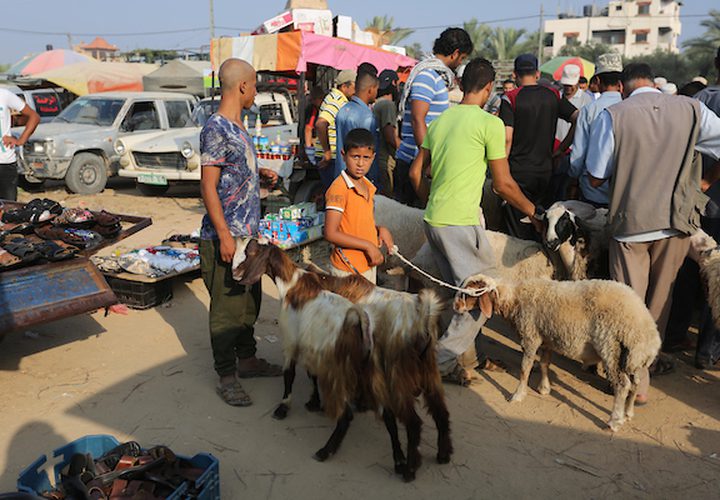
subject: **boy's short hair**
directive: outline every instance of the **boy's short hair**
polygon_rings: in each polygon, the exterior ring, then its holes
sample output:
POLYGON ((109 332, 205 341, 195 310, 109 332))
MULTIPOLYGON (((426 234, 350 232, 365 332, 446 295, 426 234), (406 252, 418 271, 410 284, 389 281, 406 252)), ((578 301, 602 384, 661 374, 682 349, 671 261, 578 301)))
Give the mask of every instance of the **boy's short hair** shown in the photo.
POLYGON ((645 63, 631 63, 624 67, 622 74, 622 81, 627 84, 627 83, 635 80, 642 79, 653 81, 654 77, 653 71, 649 65, 645 63))
POLYGON ((585 76, 581 76, 578 81, 578 83, 588 83, 588 80, 585 76))
POLYGON ((598 79, 601 85, 606 87, 611 86, 615 86, 620 84, 622 80, 622 73, 617 71, 610 72, 605 72, 598 75, 598 79))
POLYGON ((357 128, 350 131, 345 137, 343 143, 343 153, 347 154, 352 149, 366 147, 375 150, 375 139, 372 133, 366 129, 361 128, 357 128))
POLYGON ((463 92, 467 93, 471 93, 480 91, 489 83, 495 80, 496 73, 490 61, 484 58, 479 57, 471 60, 466 66, 462 76, 462 84, 463 92))
POLYGON ((507 78, 509 79, 505 79, 502 83, 503 85, 507 84, 511 84, 515 85, 515 81, 513 79, 507 78))

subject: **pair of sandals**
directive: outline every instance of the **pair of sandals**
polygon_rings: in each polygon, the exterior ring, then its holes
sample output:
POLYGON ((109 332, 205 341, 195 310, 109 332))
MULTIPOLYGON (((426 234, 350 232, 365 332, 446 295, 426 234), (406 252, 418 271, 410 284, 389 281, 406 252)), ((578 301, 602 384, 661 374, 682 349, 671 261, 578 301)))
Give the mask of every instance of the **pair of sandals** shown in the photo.
POLYGON ((76 229, 91 230, 107 239, 112 239, 118 236, 122 229, 120 217, 116 215, 109 213, 104 210, 98 213, 93 213, 88 210, 80 208, 68 208, 52 224, 69 229, 76 229))
POLYGON ((63 208, 58 202, 48 199, 34 199, 23 206, 5 211, 2 213, 2 222, 7 223, 30 223, 35 224, 49 221, 54 219, 63 213, 63 208))
POLYGON ((11 237, 5 239, 2 244, 2 249, 7 253, 19 260, 19 262, 13 262, 6 257, 4 260, 9 264, 2 267, 12 267, 17 264, 21 263, 27 265, 35 262, 39 260, 46 260, 52 262, 56 262, 66 260, 71 258, 77 253, 77 249, 69 246, 60 245, 53 241, 45 241, 37 242, 21 237, 11 237))

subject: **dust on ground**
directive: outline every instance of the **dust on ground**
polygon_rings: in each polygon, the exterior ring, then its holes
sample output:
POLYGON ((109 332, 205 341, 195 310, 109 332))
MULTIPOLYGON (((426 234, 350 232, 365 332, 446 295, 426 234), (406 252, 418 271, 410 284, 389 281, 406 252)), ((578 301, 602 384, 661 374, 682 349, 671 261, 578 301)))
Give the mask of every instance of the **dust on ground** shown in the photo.
MULTIPOLYGON (((509 373, 484 373, 470 389, 445 385, 455 452, 448 466, 434 463, 436 433, 431 419, 425 416, 421 449, 424 461, 416 481, 406 485, 393 473, 390 443, 382 422, 370 414, 357 414, 339 453, 324 464, 310 458, 329 436, 333 426, 324 416, 307 412, 303 406, 311 391, 306 377, 297 376, 292 409, 286 421, 275 421, 270 415, 282 396, 282 378, 248 380, 243 383, 255 402, 250 408, 234 408, 223 404, 214 391, 215 382, 207 326, 208 296, 199 278, 175 281, 173 301, 155 309, 105 316, 103 311, 71 318, 8 335, 0 346, 0 391, 5 397, 0 419, 0 491, 13 491, 19 471, 40 455, 86 434, 108 433, 122 440, 135 439, 144 445, 165 444, 184 456, 207 450, 219 458, 223 498, 376 498, 380 499, 564 497, 717 498, 720 493, 720 382, 717 372, 695 370, 688 355, 681 356, 676 373, 654 379, 650 404, 636 409, 636 418, 615 435, 606 430, 612 399, 599 379, 583 372, 577 364, 555 356, 552 371, 553 392, 547 397, 536 393, 540 370, 533 370, 530 393, 524 403, 510 404, 505 400, 516 387, 520 361, 519 347, 507 325, 493 320, 485 331, 490 339, 489 352, 509 364, 509 373)), ((194 188, 175 189, 161 199, 141 196, 129 183, 114 182, 115 188, 94 196, 69 195, 59 188, 41 194, 58 200, 121 213, 152 216, 154 225, 118 245, 126 248, 159 243, 165 236, 197 230, 204 210, 194 188)), ((255 332, 260 356, 281 364, 277 290, 266 278, 261 313, 255 332)), ((37 195, 23 193, 24 202, 37 195)))

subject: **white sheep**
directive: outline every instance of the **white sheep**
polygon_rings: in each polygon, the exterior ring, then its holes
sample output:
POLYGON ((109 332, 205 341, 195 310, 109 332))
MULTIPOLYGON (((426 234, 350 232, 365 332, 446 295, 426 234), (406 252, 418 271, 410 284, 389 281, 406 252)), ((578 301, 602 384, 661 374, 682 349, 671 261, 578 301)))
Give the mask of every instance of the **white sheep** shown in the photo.
POLYGON ((457 293, 454 305, 455 311, 466 312, 478 307, 488 319, 494 311, 510 322, 519 334, 523 355, 519 385, 511 398, 513 402, 523 401, 527 392, 527 383, 537 351, 543 348, 540 362, 542 377, 538 393, 545 395, 550 393, 549 367, 552 351, 587 364, 604 363, 606 374, 614 389, 615 398, 609 426, 615 432, 628 419, 633 418, 638 379, 642 370, 649 367, 659 352, 661 341, 656 324, 643 302, 631 288, 619 282, 600 280, 567 281, 561 282, 534 279, 516 283, 494 279, 484 275, 477 275, 467 279, 464 286, 482 292, 480 297, 457 293))
POLYGON ((714 239, 702 230, 698 230, 695 234, 690 237, 690 248, 688 256, 698 263, 706 290, 706 298, 711 310, 714 323, 717 328, 720 328, 720 247, 714 239))

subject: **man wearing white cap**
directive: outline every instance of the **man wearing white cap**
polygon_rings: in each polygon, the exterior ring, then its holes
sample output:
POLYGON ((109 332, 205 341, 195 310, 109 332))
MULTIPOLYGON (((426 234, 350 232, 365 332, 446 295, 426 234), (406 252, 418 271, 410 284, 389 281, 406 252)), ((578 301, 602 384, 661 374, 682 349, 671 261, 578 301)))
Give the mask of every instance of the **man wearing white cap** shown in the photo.
MULTIPOLYGON (((562 96, 570 102, 576 109, 580 110, 594 101, 590 94, 579 88, 579 80, 582 72, 579 66, 572 64, 568 64, 563 69, 560 81, 563 87, 562 96)), ((559 161, 554 169, 552 182, 553 196, 553 200, 560 200, 565 199, 566 190, 569 183, 568 172, 570 166, 569 161, 569 150, 560 151, 561 155, 559 161)), ((574 135, 575 125, 562 119, 558 119, 556 127, 555 144, 555 148, 560 148, 568 135, 574 135)))
POLYGON ((663 77, 656 77, 653 79, 654 87, 659 90, 665 85, 668 83, 667 79, 663 77))
POLYGON ((623 68, 621 54, 613 53, 607 53, 599 56, 596 62, 595 76, 597 76, 599 81, 600 96, 595 101, 581 109, 576 123, 576 127, 570 159, 570 167, 568 174, 571 179, 571 198, 578 197, 574 194, 579 186, 579 198, 598 207, 607 207, 609 198, 609 186, 608 182, 597 188, 590 185, 585 162, 588 149, 592 138, 590 134, 590 127, 594 120, 608 107, 622 101, 622 89, 621 74, 623 68))

